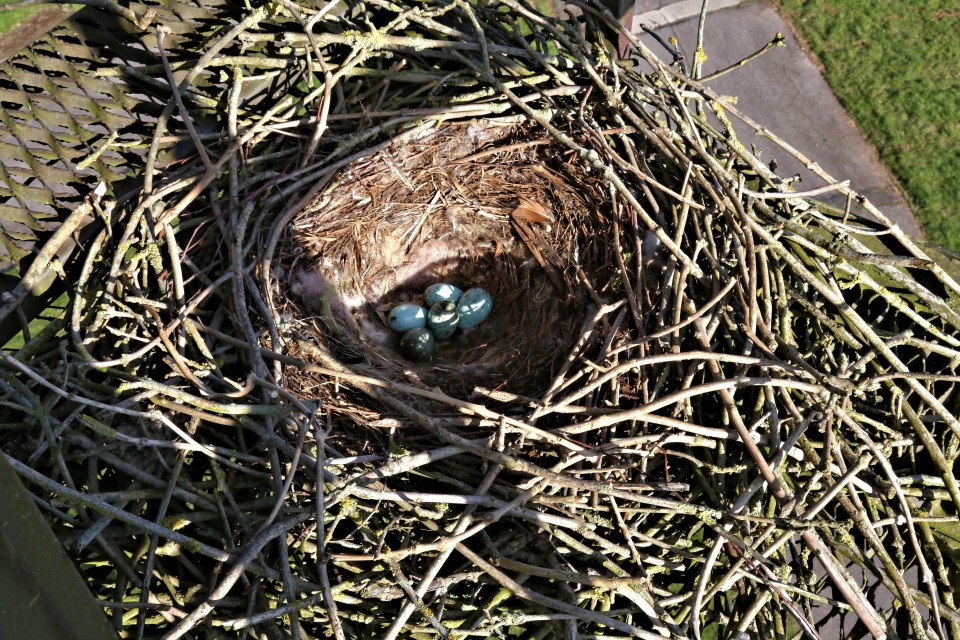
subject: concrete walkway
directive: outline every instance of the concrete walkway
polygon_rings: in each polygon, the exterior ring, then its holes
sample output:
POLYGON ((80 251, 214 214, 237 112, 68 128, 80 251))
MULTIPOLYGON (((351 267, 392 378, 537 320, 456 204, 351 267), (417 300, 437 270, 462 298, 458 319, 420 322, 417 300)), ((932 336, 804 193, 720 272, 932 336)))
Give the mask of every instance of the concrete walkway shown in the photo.
MULTIPOLYGON (((854 188, 909 233, 920 234, 920 227, 889 170, 880 162, 876 151, 852 121, 827 84, 811 56, 801 48, 792 30, 768 0, 710 0, 705 24, 704 49, 708 57, 703 70, 704 77, 730 65, 759 49, 779 32, 786 37, 786 47, 775 47, 747 65, 708 83, 720 95, 738 96, 737 108, 818 163, 837 180, 849 179, 854 188)), ((671 57, 656 40, 641 29, 639 24, 646 24, 664 38, 676 37, 689 66, 694 54, 701 0, 636 0, 632 15, 625 18, 627 26, 659 57, 668 61, 671 57)), ((803 181, 796 188, 806 190, 822 185, 822 181, 768 140, 755 135, 744 125, 736 129, 747 149, 753 142, 761 152, 763 161, 777 160, 777 173, 785 178, 799 173, 803 181)), ((835 206, 844 207, 845 197, 825 194, 821 199, 835 206)))

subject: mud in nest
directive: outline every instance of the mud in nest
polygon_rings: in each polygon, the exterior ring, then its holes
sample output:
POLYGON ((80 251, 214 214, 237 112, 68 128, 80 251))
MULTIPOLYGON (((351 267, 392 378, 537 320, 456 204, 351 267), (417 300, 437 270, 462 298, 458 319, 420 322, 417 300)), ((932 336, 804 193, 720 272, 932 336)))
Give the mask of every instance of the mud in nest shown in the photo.
POLYGON ((345 167, 338 179, 292 220, 285 247, 288 265, 283 293, 289 317, 314 320, 330 352, 346 364, 364 362, 389 377, 412 379, 462 397, 478 387, 535 396, 547 385, 569 354, 591 306, 610 287, 615 257, 606 241, 610 224, 600 213, 601 196, 567 153, 548 140, 535 139, 527 128, 450 126, 400 146, 392 146, 345 167), (494 297, 492 315, 477 327, 437 343, 432 359, 416 363, 401 355, 398 336, 387 327, 386 318, 393 306, 407 302, 421 303, 424 289, 440 280, 462 288, 483 287, 494 297))

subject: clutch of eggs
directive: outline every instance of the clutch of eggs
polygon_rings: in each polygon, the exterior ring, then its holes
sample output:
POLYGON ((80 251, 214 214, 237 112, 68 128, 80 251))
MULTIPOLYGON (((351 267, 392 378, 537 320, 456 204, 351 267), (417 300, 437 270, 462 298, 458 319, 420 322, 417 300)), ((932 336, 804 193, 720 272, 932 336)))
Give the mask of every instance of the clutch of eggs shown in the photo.
POLYGON ((462 330, 472 329, 490 316, 493 304, 491 295, 482 288, 476 287, 463 291, 452 284, 440 282, 429 286, 424 293, 424 305, 409 303, 400 304, 388 314, 388 325, 393 331, 402 334, 400 346, 405 357, 417 361, 429 360, 432 356, 435 340, 444 340, 450 338, 458 327, 462 330))

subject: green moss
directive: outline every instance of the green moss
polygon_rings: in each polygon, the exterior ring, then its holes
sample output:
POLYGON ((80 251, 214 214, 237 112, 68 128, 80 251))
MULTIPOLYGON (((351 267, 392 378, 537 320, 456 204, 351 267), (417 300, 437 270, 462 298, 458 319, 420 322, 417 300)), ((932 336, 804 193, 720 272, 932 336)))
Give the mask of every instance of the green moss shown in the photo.
MULTIPOLYGON (((28 7, 7 11, 0 12, 0 34, 4 34, 25 19, 43 7, 43 5, 36 5, 28 7)), ((14 0, 0 0, 0 5, 9 4, 14 0)))

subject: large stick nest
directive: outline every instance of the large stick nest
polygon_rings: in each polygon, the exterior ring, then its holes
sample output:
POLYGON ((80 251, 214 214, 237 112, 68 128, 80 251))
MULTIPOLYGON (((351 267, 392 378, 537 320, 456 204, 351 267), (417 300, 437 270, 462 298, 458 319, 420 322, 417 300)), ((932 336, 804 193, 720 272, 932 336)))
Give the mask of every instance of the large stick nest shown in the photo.
POLYGON ((782 143, 782 148, 821 172, 822 189, 847 195, 848 211, 837 211, 796 192, 740 143, 735 130, 761 129, 708 87, 632 39, 622 60, 606 43, 617 22, 590 4, 560 18, 544 18, 521 1, 482 4, 356 2, 345 9, 282 4, 224 18, 224 28, 177 51, 172 69, 189 70, 154 132, 143 190, 96 205, 108 225, 86 248, 88 256, 65 314, 6 360, 2 444, 124 637, 392 638, 461 637, 811 637, 832 618, 843 636, 946 637, 960 632, 950 568, 960 553, 956 540, 957 366, 960 361, 960 288, 932 248, 906 236, 863 198, 782 143), (492 291, 496 309, 488 324, 443 346, 430 362, 403 359, 382 313, 439 279, 492 291), (172 139, 188 149, 183 159, 157 172, 156 152, 172 139), (524 202, 538 204, 550 220, 516 214, 524 202))

